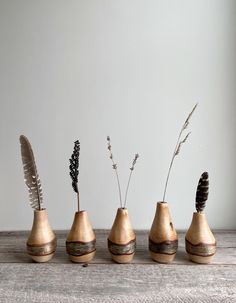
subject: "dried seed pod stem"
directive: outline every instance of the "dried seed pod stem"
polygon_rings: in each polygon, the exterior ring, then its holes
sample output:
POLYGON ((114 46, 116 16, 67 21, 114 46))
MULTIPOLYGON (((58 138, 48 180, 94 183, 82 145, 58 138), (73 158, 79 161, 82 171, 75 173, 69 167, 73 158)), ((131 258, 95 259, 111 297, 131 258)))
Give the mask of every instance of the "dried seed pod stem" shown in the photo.
POLYGON ((190 112, 181 129, 179 134, 175 148, 173 153, 169 167, 165 184, 163 198, 163 202, 165 202, 166 193, 170 176, 175 157, 179 154, 182 146, 187 140, 190 134, 190 131, 182 140, 182 136, 185 129, 186 130, 189 124, 190 119, 192 116, 198 104, 196 104, 193 108, 191 112, 190 112))
POLYGON ((203 211, 205 207, 206 202, 208 198, 209 186, 209 176, 207 172, 204 172, 201 176, 199 180, 198 186, 197 187, 196 198, 196 202, 195 204, 197 212, 199 212, 199 213, 203 211))
POLYGON ((128 192, 129 188, 130 182, 134 168, 134 167, 136 163, 138 158, 139 158, 139 154, 135 154, 135 156, 133 160, 132 165, 130 168, 130 172, 128 181, 125 194, 124 208, 126 207, 127 199, 128 192))

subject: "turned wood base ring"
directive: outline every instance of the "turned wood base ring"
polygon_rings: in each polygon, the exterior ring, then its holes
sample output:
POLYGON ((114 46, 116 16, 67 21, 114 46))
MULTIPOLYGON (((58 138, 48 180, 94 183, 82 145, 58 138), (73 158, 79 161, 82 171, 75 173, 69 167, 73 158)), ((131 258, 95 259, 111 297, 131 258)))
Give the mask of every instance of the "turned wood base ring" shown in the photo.
POLYGON ((157 243, 153 241, 149 238, 149 249, 151 258, 155 261, 161 263, 170 263, 174 260, 178 246, 178 240, 166 241, 162 241, 164 242, 157 243))
POLYGON ((216 243, 209 244, 203 243, 195 244, 195 245, 191 243, 191 242, 186 239, 185 240, 185 245, 187 253, 198 256, 205 257, 213 256, 215 254, 216 250, 216 243))
POLYGON ((150 250, 150 255, 153 261, 154 260, 156 262, 165 264, 173 262, 174 259, 176 255, 176 253, 175 253, 171 255, 166 254, 154 253, 151 251, 150 250))
MULTIPOLYGON (((75 241, 66 241, 66 248, 67 252, 70 256, 74 256, 76 258, 72 258, 76 260, 83 259, 85 258, 78 258, 92 253, 94 252, 95 255, 96 248, 95 245, 96 245, 96 241, 95 239, 89 242, 75 241)), ((80 262, 84 262, 86 261, 82 261, 80 262)))
POLYGON ((48 255, 42 256, 36 256, 30 255, 30 256, 35 262, 39 263, 43 263, 47 262, 52 259, 53 255, 54 257, 54 252, 48 255))
POLYGON ((210 256, 205 256, 205 257, 194 255, 192 255, 188 253, 189 258, 192 262, 202 264, 206 264, 211 263, 214 257, 214 255, 210 256))
POLYGON ((112 260, 116 262, 116 263, 123 264, 132 262, 134 255, 134 253, 130 254, 119 255, 115 255, 111 253, 112 260))
POLYGON ((158 243, 155 242, 149 238, 149 250, 154 253, 159 254, 164 254, 171 255, 176 253, 178 246, 178 240, 169 241, 165 241, 158 243))
POLYGON ((113 242, 108 239, 108 248, 110 252, 113 261, 114 261, 118 263, 130 263, 133 259, 136 249, 136 239, 134 239, 125 244, 118 244, 113 242))
MULTIPOLYGON (((43 259, 47 259, 47 256, 52 255, 53 255, 56 249, 57 243, 56 238, 53 239, 53 240, 47 243, 43 244, 31 244, 27 243, 27 251, 29 255, 33 258, 34 257, 46 257, 43 259)), ((51 260, 51 257, 50 258, 51 260)))
POLYGON ((108 239, 108 248, 111 254, 116 255, 130 255, 135 253, 136 249, 136 239, 134 239, 125 244, 119 244, 115 243, 108 239))
POLYGON ((190 260, 196 263, 205 264, 210 263, 212 260, 215 254, 216 250, 216 243, 209 244, 201 243, 195 245, 186 239, 185 238, 185 242, 186 252, 188 253, 190 260))
POLYGON ((87 263, 91 261, 94 257, 96 253, 96 250, 92 252, 84 255, 80 256, 69 255, 69 259, 73 262, 78 263, 87 263))

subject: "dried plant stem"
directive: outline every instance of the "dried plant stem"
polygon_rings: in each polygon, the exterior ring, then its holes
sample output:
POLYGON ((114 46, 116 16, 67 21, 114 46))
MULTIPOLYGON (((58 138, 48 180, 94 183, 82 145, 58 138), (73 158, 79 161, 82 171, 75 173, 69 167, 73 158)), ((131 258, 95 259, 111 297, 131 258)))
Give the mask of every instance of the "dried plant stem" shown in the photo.
POLYGON ((132 169, 130 172, 128 181, 125 194, 124 209, 126 206, 127 198, 130 182, 133 171, 132 169))
POLYGON ((191 112, 189 114, 182 127, 178 137, 177 142, 175 147, 174 152, 171 159, 170 165, 168 171, 166 180, 165 185, 163 197, 163 202, 165 202, 165 200, 168 184, 170 176, 175 157, 178 155, 182 146, 186 141, 190 133, 189 133, 181 140, 184 130, 186 130, 189 124, 190 119, 194 112, 197 106, 197 103, 193 108, 191 112))
POLYGON ((79 192, 77 192, 77 201, 78 209, 78 213, 80 210, 80 201, 79 192))
POLYGON ((170 174, 173 164, 176 154, 176 151, 179 145, 180 139, 182 135, 184 129, 182 127, 180 134, 179 134, 177 142, 175 147, 174 152, 172 156, 172 157, 168 171, 165 185, 163 197, 163 202, 165 202, 166 193, 168 185, 170 174))
POLYGON ((139 158, 139 154, 135 154, 135 156, 133 160, 132 165, 130 168, 130 172, 128 181, 125 194, 124 208, 126 207, 127 197, 129 188, 130 182, 134 168, 134 167, 136 163, 138 158, 139 158))
POLYGON ((122 201, 121 190, 119 178, 117 169, 115 169, 116 176, 118 185, 118 189, 119 193, 120 205, 122 209, 122 201))

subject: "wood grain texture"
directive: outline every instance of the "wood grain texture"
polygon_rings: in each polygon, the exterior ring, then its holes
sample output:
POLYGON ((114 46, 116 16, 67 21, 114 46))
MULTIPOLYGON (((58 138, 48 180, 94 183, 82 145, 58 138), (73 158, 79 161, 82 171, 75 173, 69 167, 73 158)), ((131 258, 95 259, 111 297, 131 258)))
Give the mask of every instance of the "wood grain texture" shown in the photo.
POLYGON ((185 236, 186 240, 186 250, 188 253, 191 260, 197 263, 207 264, 211 262, 216 251, 216 241, 214 236, 208 224, 206 217, 204 213, 194 212, 193 215, 191 224, 185 236))
POLYGON ((55 235, 49 223, 46 209, 41 210, 34 210, 34 217, 32 229, 30 233, 29 237, 27 241, 27 249, 29 254, 34 261, 39 262, 46 262, 50 260, 53 256, 55 252, 57 243, 55 235))
MULTIPOLYGON (((0 232, 0 263, 27 263, 31 262, 30 258, 27 254, 25 245, 29 232, 24 231, 14 232, 9 232, 0 232)), ((217 241, 217 251, 212 263, 211 264, 217 264, 225 265, 236 264, 236 231, 214 231, 214 234, 217 241)), ((109 232, 108 230, 95 230, 96 237, 97 241, 96 246, 97 251, 96 256, 92 262, 94 264, 113 264, 110 257, 107 247, 107 239, 109 232)), ((138 264, 153 264, 148 251, 148 231, 136 231, 137 243, 136 253, 133 260, 133 263, 138 264)), ((57 241, 57 249, 54 258, 48 263, 70 263, 66 253, 65 241, 68 233, 68 231, 56 231, 57 241)), ((173 264, 183 264, 189 265, 193 264, 189 260, 185 251, 185 232, 178 231, 179 241, 179 245, 175 260, 174 260, 173 264)))
POLYGON ((155 261, 161 263, 170 263, 174 260, 178 246, 178 236, 172 222, 168 203, 164 202, 158 202, 156 207, 156 211, 155 215, 149 235, 149 247, 151 258, 155 261))
POLYGON ((70 231, 67 237, 66 242, 66 246, 67 252, 71 261, 80 263, 87 262, 91 261, 95 255, 96 249, 96 237, 89 220, 87 211, 79 211, 75 213, 73 224, 70 231))
POLYGON ((90 302, 102 303, 107 302, 128 303, 165 302, 215 302, 213 303, 221 302, 228 303, 235 302, 236 296, 236 270, 230 266, 201 265, 191 266, 182 265, 178 266, 155 264, 149 265, 119 265, 121 264, 90 265, 83 267, 78 264, 62 264, 55 266, 55 264, 15 264, 14 266, 7 264, 2 264, 0 268, 0 276, 5 278, 0 280, 1 303, 34 302, 40 303, 51 302, 63 303, 74 302, 81 302, 85 303, 90 302))
POLYGON ((108 237, 108 247, 112 260, 118 263, 128 263, 132 262, 135 253, 136 247, 136 237, 134 232, 132 228, 127 209, 125 208, 118 208, 116 216, 112 227, 108 237), (119 246, 119 249, 116 248, 119 246))
POLYGON ((185 251, 184 242, 185 232, 178 232, 179 238, 179 248, 174 262, 169 265, 159 264, 151 260, 148 250, 148 231, 136 231, 137 241, 137 251, 131 264, 116 264, 111 261, 106 245, 109 230, 97 230, 97 255, 86 268, 79 264, 71 264, 66 254, 65 241, 68 231, 60 231, 56 232, 58 240, 58 248, 54 258, 46 264, 37 264, 32 262, 25 249, 25 242, 29 232, 0 232, 0 303, 7 303, 41 303, 55 302, 59 303, 82 302, 112 302, 132 303, 161 302, 200 302, 213 303, 224 302, 228 303, 236 302, 236 231, 214 231, 219 246, 213 262, 209 265, 198 265, 189 261, 185 251))

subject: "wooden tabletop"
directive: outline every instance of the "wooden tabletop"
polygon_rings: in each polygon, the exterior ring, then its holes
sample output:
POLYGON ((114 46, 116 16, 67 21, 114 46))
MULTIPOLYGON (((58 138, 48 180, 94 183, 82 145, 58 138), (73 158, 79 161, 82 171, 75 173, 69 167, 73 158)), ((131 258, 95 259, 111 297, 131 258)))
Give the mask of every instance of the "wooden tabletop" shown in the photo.
POLYGON ((39 264, 32 262, 25 250, 28 232, 0 232, 0 302, 14 303, 21 302, 44 302, 67 302, 138 302, 142 303, 151 302, 236 302, 236 230, 218 231, 214 232, 217 242, 217 251, 213 263, 206 265, 198 265, 189 261, 184 249, 184 232, 178 232, 179 238, 179 246, 177 255, 173 263, 168 265, 155 263, 150 259, 148 251, 148 231, 136 231, 137 239, 137 251, 132 264, 116 264, 111 261, 107 247, 108 230, 96 230, 97 244, 97 251, 95 259, 86 267, 80 264, 74 264, 69 261, 65 251, 65 242, 67 231, 57 231, 58 245, 54 258, 49 263, 39 264))

